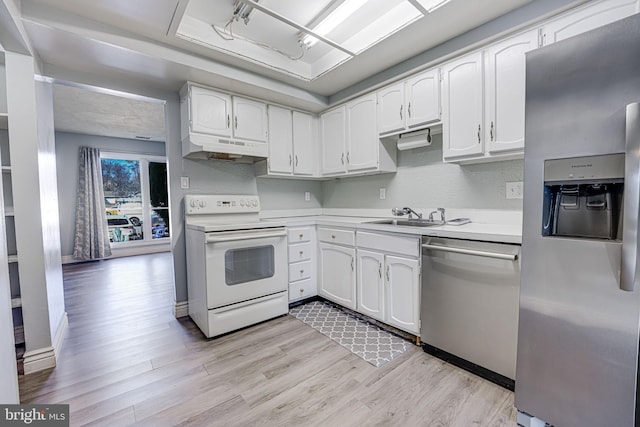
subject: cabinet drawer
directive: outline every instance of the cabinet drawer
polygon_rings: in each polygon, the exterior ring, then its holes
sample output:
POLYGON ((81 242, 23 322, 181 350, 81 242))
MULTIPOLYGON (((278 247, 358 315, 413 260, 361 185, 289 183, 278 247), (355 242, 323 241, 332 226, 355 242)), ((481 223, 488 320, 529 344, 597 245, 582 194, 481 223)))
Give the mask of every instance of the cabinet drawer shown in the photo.
POLYGON ((312 279, 306 279, 289 284, 289 300, 292 301, 310 297, 316 295, 316 291, 312 279))
POLYGON ((288 228, 288 243, 292 243, 307 242, 311 240, 312 236, 312 227, 298 227, 294 228, 288 228))
POLYGON ((292 282, 300 280, 307 279, 311 277, 312 262, 310 261, 305 261, 292 264, 289 267, 289 282, 292 282))
POLYGON ((420 256, 420 238, 414 237, 381 234, 368 232, 358 231, 356 238, 357 248, 365 248, 378 250, 387 253, 392 253, 404 255, 416 258, 420 256))
POLYGON ((354 230, 337 229, 323 228, 318 228, 318 239, 323 242, 354 246, 355 242, 355 234, 354 230))
POLYGON ((308 260, 311 259, 312 250, 312 246, 311 242, 302 243, 289 245, 288 250, 288 262, 290 263, 308 260))

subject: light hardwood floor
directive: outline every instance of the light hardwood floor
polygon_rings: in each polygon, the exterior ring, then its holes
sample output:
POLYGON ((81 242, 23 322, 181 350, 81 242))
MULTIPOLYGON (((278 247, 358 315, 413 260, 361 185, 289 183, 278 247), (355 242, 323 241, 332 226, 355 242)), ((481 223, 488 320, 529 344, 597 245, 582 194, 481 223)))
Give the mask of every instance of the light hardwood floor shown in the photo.
POLYGON ((380 368, 374 367, 291 316, 284 316, 208 341, 188 318, 176 320, 172 315, 173 297, 171 254, 163 253, 64 266, 66 308, 69 316, 69 331, 55 369, 20 377, 21 400, 25 403, 69 403, 72 425, 141 426, 429 426, 515 426, 515 411, 511 392, 430 356, 415 347, 380 368))

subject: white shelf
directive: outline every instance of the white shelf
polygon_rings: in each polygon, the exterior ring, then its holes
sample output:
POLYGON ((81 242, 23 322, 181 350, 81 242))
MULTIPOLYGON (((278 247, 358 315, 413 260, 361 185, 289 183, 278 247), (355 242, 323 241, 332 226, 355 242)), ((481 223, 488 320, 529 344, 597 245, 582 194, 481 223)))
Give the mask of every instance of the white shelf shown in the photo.
POLYGON ((8 114, 6 113, 0 113, 0 129, 7 130, 8 128, 8 114))
POLYGON ((12 298, 11 302, 12 304, 12 308, 18 308, 22 306, 21 299, 22 298, 18 297, 16 298, 12 298))
POLYGON ((11 263, 17 263, 18 261, 18 256, 16 255, 9 255, 8 258, 8 262, 11 263))

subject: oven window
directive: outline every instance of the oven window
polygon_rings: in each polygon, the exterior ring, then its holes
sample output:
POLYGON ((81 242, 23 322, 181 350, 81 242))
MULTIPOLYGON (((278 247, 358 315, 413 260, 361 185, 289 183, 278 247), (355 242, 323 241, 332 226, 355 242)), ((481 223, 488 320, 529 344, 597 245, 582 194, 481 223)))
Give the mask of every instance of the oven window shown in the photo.
POLYGON ((272 277, 274 274, 275 269, 274 246, 265 246, 246 248, 228 250, 225 254, 225 283, 230 286, 272 277))

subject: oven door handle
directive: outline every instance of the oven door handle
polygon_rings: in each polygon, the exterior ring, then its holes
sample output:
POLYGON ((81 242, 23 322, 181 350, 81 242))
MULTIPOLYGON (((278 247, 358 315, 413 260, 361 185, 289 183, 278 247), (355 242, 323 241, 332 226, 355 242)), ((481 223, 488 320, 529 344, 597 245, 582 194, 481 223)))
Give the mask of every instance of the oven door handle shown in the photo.
POLYGON ((221 235, 214 233, 210 233, 206 235, 206 243, 213 243, 228 242, 245 240, 266 238, 286 236, 286 229, 277 229, 279 230, 263 231, 259 231, 255 232, 229 235, 221 235))

